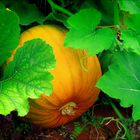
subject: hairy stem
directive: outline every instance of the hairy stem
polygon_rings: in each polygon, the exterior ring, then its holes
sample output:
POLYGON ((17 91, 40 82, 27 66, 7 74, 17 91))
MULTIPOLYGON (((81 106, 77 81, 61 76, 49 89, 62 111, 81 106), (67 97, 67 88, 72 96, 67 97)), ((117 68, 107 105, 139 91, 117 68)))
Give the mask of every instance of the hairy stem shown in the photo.
POLYGON ((57 10, 69 16, 70 16, 74 15, 69 11, 62 7, 56 4, 51 0, 47 0, 50 5, 52 8, 53 9, 57 10))
POLYGON ((126 135, 127 139, 128 140, 132 140, 132 137, 126 123, 124 122, 125 118, 124 117, 116 106, 112 101, 110 98, 109 101, 113 109, 121 121, 125 130, 126 135))

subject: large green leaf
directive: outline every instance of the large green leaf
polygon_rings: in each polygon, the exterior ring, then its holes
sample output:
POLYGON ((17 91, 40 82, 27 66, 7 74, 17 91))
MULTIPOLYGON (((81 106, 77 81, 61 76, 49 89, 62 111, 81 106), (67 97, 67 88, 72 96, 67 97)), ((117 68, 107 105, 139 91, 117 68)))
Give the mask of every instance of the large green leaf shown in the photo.
POLYGON ((31 4, 27 2, 29 1, 17 1, 19 2, 15 2, 10 6, 10 10, 11 9, 16 12, 20 19, 20 24, 23 25, 28 25, 34 22, 38 22, 38 23, 42 24, 46 18, 38 9, 35 4, 31 4))
POLYGON ((128 29, 132 29, 133 30, 137 33, 139 34, 140 32, 140 13, 138 14, 134 14, 136 15, 131 16, 126 20, 126 24, 128 28, 128 29))
POLYGON ((113 32, 111 29, 107 28, 96 29, 96 27, 100 22, 101 18, 101 14, 96 9, 90 8, 88 9, 84 9, 72 16, 67 20, 68 26, 70 29, 70 30, 67 34, 65 40, 65 46, 68 47, 84 49, 88 50, 89 54, 90 55, 94 55, 106 49, 109 49, 112 45, 115 39, 115 37, 113 32))
POLYGON ((20 32, 19 23, 19 19, 17 15, 13 12, 9 10, 1 9, 0 12, 0 65, 9 57, 10 57, 12 49, 13 50, 17 47, 19 40, 19 38, 18 40, 20 32))
POLYGON ((126 11, 131 13, 129 14, 135 14, 139 13, 140 9, 140 7, 139 0, 118 0, 119 6, 121 10, 126 11))
POLYGON ((4 4, 0 2, 0 9, 5 9, 5 5, 4 4))
POLYGON ((118 99, 120 99, 120 104, 124 107, 129 107, 133 105, 133 116, 134 120, 136 120, 140 119, 140 101, 139 103, 140 95, 140 56, 135 53, 131 52, 120 52, 115 55, 115 60, 111 66, 109 67, 109 71, 104 74, 98 82, 97 85, 97 87, 104 91, 105 93, 111 97, 118 99))
POLYGON ((19 17, 21 26, 22 25, 28 25, 34 22, 37 22, 41 24, 45 21, 47 17, 44 16, 39 10, 35 4, 32 4, 28 1, 30 0, 21 0, 23 1, 19 0, 1 0, 1 2, 3 5, 11 10, 13 10, 19 17))
POLYGON ((105 0, 107 1, 103 0, 99 0, 101 1, 97 2, 98 6, 98 8, 102 13, 102 22, 101 20, 103 26, 104 25, 113 25, 114 23, 114 5, 113 7, 114 1, 110 0, 105 0))
POLYGON ((126 20, 127 29, 121 31, 121 38, 123 41, 123 47, 132 51, 138 54, 140 54, 140 14, 137 14, 129 16, 126 20))
POLYGON ((4 77, 0 83, 1 90, 0 88, 0 114, 6 115, 10 113, 11 111, 16 110, 17 110, 19 115, 23 116, 27 114, 29 110, 28 98, 39 98, 40 94, 51 95, 52 91, 52 86, 51 82, 53 78, 53 76, 47 71, 54 68, 55 66, 55 59, 53 53, 52 48, 40 39, 35 39, 30 41, 26 42, 22 48, 18 49, 15 55, 14 60, 9 63, 4 73, 4 77))
POLYGON ((140 35, 136 34, 137 33, 131 30, 124 30, 124 32, 123 30, 121 34, 121 38, 123 41, 123 47, 128 50, 132 51, 138 54, 140 54, 140 47, 139 36, 140 35))

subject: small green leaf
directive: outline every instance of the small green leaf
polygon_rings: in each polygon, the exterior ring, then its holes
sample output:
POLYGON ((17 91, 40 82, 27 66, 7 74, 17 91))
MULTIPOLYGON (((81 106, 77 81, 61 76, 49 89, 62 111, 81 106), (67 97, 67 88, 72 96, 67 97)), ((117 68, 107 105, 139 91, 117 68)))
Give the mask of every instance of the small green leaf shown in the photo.
POLYGON ((95 9, 94 8, 90 8, 88 9, 84 9, 80 11, 74 15, 71 16, 67 21, 67 22, 70 27, 70 28, 79 29, 77 30, 81 29, 85 29, 90 30, 95 29, 96 26, 100 23, 101 17, 101 13, 95 9), (90 16, 90 21, 89 19, 90 16))
POLYGON ((108 95, 113 98, 120 99, 120 104, 124 107, 129 107, 133 105, 133 116, 134 120, 136 120, 140 119, 140 101, 139 103, 140 95, 140 66, 139 64, 140 60, 140 56, 132 52, 120 52, 115 55, 115 59, 116 61, 112 64, 110 65, 109 70, 109 71, 105 73, 97 83, 97 87, 101 89, 103 91, 108 95))
POLYGON ((114 33, 111 29, 107 28, 96 29, 96 27, 100 22, 101 18, 101 14, 96 9, 90 8, 88 9, 84 9, 72 16, 67 20, 68 26, 70 29, 66 36, 65 41, 64 43, 66 47, 70 47, 75 48, 84 49, 88 50, 89 55, 93 55, 97 54, 102 51, 110 48, 112 45, 115 39, 114 33), (90 21, 89 19, 90 16, 90 21))
POLYGON ((0 65, 8 58, 11 56, 11 51, 15 49, 17 46, 19 42, 19 36, 20 32, 19 23, 19 19, 17 15, 13 12, 9 10, 3 9, 1 9, 0 12, 0 34, 1 32, 0 37, 0 65))
POLYGON ((130 12, 130 14, 135 14, 139 13, 140 9, 139 5, 136 3, 140 3, 139 2, 138 0, 120 0, 118 1, 120 9, 124 11, 130 12))
POLYGON ((140 39, 138 37, 140 36, 138 35, 133 31, 131 30, 125 30, 121 32, 121 38, 123 41, 123 47, 126 49, 128 49, 138 54, 140 54, 140 45, 138 40, 140 39))
POLYGON ((52 86, 51 81, 53 80, 53 76, 47 71, 55 67, 55 59, 53 53, 52 48, 40 39, 35 39, 30 41, 26 42, 22 48, 18 49, 15 55, 14 60, 9 63, 5 70, 3 79, 0 83, 0 88, 1 86, 0 93, 0 114, 6 115, 10 113, 11 111, 16 110, 17 110, 19 115, 22 116, 26 115, 29 111, 28 98, 34 98, 32 99, 39 98, 40 94, 51 95, 52 91, 52 86))

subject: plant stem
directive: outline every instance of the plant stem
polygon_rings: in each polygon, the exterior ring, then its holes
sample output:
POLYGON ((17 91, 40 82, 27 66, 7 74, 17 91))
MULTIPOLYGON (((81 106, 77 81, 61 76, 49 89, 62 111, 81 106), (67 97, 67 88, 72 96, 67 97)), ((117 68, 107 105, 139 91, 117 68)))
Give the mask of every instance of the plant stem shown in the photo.
POLYGON ((116 106, 112 101, 110 98, 109 101, 113 109, 121 121, 122 121, 124 129, 125 129, 127 140, 132 140, 132 137, 126 123, 124 122, 125 118, 124 117, 116 106))
POLYGON ((52 8, 53 9, 57 10, 69 16, 70 16, 74 15, 69 11, 62 7, 56 4, 51 0, 47 0, 50 5, 52 8))
POLYGON ((97 29, 104 28, 115 28, 115 26, 114 25, 110 25, 108 26, 96 26, 97 29))
POLYGON ((118 0, 114 0, 114 25, 119 25, 119 11, 118 4, 118 0))

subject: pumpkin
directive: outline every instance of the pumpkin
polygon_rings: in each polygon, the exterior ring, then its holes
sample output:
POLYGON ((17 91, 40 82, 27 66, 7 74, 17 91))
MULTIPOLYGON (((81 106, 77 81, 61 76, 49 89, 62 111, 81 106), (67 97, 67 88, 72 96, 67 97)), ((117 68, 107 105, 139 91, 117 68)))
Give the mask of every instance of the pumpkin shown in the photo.
MULTIPOLYGON (((90 107, 92 106, 96 99, 99 94, 100 90, 95 87, 96 81, 100 78, 101 74, 101 70, 99 62, 97 56, 89 57, 87 52, 85 50, 81 50, 69 48, 64 48, 64 39, 67 32, 66 30, 57 26, 51 25, 39 25, 29 29, 21 34, 19 47, 21 47, 24 42, 35 38, 40 38, 47 42, 48 44, 52 46, 56 60, 56 66, 54 70, 50 70, 51 74, 54 76, 54 80, 52 81, 53 87, 53 92, 51 96, 47 96, 42 93, 41 97, 38 99, 30 99, 30 110, 26 117, 33 123, 43 127, 56 127, 64 124, 78 117, 83 113, 90 107)), ((16 51, 12 53, 14 57, 14 54, 16 51)))

